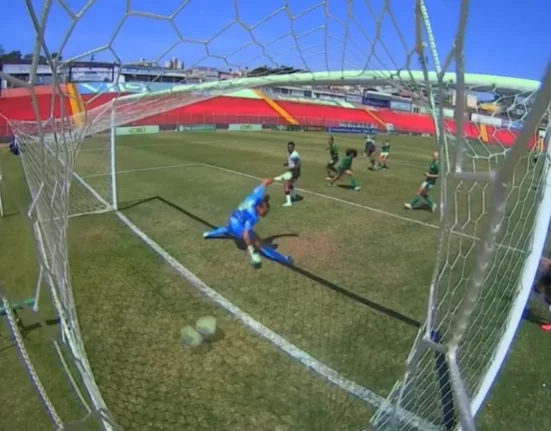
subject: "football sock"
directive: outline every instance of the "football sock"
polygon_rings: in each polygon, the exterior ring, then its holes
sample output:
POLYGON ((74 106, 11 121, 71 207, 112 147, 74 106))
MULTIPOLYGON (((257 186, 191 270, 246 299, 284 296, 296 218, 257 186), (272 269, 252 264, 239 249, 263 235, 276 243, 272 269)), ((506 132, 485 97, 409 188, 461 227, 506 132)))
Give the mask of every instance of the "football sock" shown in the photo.
POLYGON ((294 199, 296 199, 296 190, 293 186, 293 190, 292 188, 290 195, 291 193, 291 198, 294 199))
POLYGON ((411 200, 410 205, 413 208, 415 208, 418 204, 421 198, 418 196, 415 197, 415 198, 411 200))
POLYGON ((356 180, 352 177, 350 177, 350 180, 351 184, 354 188, 358 186, 358 184, 356 180))
POLYGON ((424 198, 427 203, 428 203, 431 208, 434 206, 434 203, 432 199, 428 196, 427 196, 424 198))
POLYGON ((286 194, 286 202, 287 204, 291 204, 292 203, 292 199, 290 194, 286 194))

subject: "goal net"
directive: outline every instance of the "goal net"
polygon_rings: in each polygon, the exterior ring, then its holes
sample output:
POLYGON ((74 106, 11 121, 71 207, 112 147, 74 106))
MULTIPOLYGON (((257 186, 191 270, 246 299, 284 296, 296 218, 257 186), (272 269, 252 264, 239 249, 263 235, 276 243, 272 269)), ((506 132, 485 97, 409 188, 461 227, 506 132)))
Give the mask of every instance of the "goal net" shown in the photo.
POLYGON ((28 4, 30 21, 37 40, 33 58, 33 71, 29 83, 0 72, 0 78, 28 89, 36 115, 35 121, 9 121, 21 149, 21 158, 32 201, 28 211, 40 256, 40 280, 47 286, 63 324, 63 334, 94 407, 105 428, 116 427, 87 360, 71 283, 67 242, 69 217, 116 210, 115 133, 116 128, 240 89, 291 86, 345 87, 346 91, 385 86, 423 108, 418 121, 432 121, 441 164, 440 239, 429 296, 427 318, 413 346, 404 373, 370 422, 376 430, 451 429, 475 430, 474 417, 480 409, 511 346, 527 300, 545 240, 551 209, 551 195, 548 184, 549 107, 551 98, 551 63, 540 82, 466 74, 463 45, 470 1, 462 0, 446 18, 456 30, 452 46, 438 50, 423 0, 412 1, 412 9, 398 2, 368 0, 363 2, 322 0, 308 5, 300 1, 222 2, 215 14, 199 1, 142 2, 116 1, 109 4, 90 0, 79 11, 64 2, 45 1, 41 11, 28 4), (70 67, 90 58, 115 65, 110 87, 122 82, 121 71, 124 67, 156 66, 159 72, 144 91, 136 94, 108 93, 108 83, 93 98, 85 100, 70 90, 70 67), (37 64, 42 57, 54 71, 52 115, 45 117, 37 93, 37 64), (187 80, 160 91, 157 84, 170 81, 171 70, 160 67, 177 55, 185 56, 187 80), (226 78, 196 78, 191 71, 204 67, 223 69, 226 78), (87 37, 100 20, 109 30, 103 40, 87 37), (481 115, 481 99, 501 108, 481 115), (143 49, 138 55, 132 47, 138 45, 143 49))

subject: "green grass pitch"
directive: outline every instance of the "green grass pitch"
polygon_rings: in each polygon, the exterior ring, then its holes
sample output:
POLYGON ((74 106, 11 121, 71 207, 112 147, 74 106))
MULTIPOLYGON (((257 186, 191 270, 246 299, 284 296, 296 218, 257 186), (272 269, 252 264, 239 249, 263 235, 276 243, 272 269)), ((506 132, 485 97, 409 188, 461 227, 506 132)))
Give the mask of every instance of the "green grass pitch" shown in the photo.
MULTIPOLYGON (((406 359, 420 324, 424 321, 437 244, 439 216, 423 210, 405 211, 402 205, 414 196, 434 150, 434 141, 418 137, 393 137, 389 171, 370 172, 367 160, 359 156, 352 167, 363 190, 354 193, 343 180, 331 189, 326 183, 327 135, 312 133, 260 132, 199 132, 117 137, 118 203, 123 215, 183 266, 251 318, 346 379, 384 398, 404 372, 406 359), (259 271, 249 267, 246 253, 230 240, 202 240, 202 233, 213 225, 223 225, 231 211, 263 177, 282 174, 287 141, 294 140, 304 163, 299 182, 301 201, 286 209, 281 185, 271 185, 272 211, 258 226, 259 235, 272 238, 282 252, 293 256, 298 267, 295 271, 267 261, 259 271)), ((187 282, 112 213, 71 218, 69 243, 71 271, 80 325, 94 375, 105 400, 116 421, 127 430, 365 430, 375 407, 324 379, 241 322, 187 282), (179 330, 205 315, 216 316, 221 333, 205 352, 182 348, 179 330)), ((481 430, 551 430, 551 393, 543 384, 551 385, 551 343, 535 324, 523 322, 513 350, 478 421, 481 430)), ((1 152, 6 180, 2 185, 8 216, 0 220, 0 279, 13 301, 32 296, 36 279, 36 262, 30 229, 21 213, 28 201, 19 159, 1 152)), ((4 429, 52 429, 3 324, 0 328, 0 415, 4 429)), ((85 413, 66 380, 48 337, 59 335, 53 311, 45 304, 41 314, 49 324, 40 328, 30 310, 20 313, 29 330, 26 335, 26 346, 46 389, 63 420, 75 420, 85 413)), ((77 160, 77 170, 95 189, 107 191, 107 137, 96 137, 86 142, 77 160)), ((476 218, 477 203, 488 198, 485 190, 465 187, 464 200, 455 204, 467 237, 483 234, 476 218)), ((335 135, 341 154, 348 146, 362 150, 362 136, 335 135)), ((492 166, 497 157, 472 163, 492 166)), ((431 194, 438 201, 439 186, 431 194)), ((91 421, 87 429, 98 428, 91 421)), ((458 240, 454 247, 466 246, 458 240)))

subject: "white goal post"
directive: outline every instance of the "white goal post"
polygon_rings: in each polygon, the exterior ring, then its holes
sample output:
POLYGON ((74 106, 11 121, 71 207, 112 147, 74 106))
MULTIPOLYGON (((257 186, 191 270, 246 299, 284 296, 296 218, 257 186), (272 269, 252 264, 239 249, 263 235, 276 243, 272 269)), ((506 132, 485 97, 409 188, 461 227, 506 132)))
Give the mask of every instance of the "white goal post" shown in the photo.
MULTIPOLYGON (((26 214, 32 227, 40 260, 37 293, 42 285, 50 292, 52 301, 61 319, 63 338, 70 350, 93 405, 89 409, 108 430, 117 428, 93 375, 78 322, 78 306, 74 300, 69 267, 70 256, 67 245, 69 217, 117 210, 116 128, 171 110, 246 88, 262 88, 285 85, 302 86, 351 86, 390 85, 406 92, 433 117, 441 160, 441 180, 439 245, 429 297, 427 316, 408 357, 406 370, 372 420, 372 426, 379 431, 425 429, 470 431, 475 429, 475 418, 490 390, 511 346, 526 304, 544 245, 551 216, 550 114, 551 92, 551 62, 543 73, 541 82, 466 74, 463 62, 463 45, 469 1, 461 1, 456 38, 446 57, 440 62, 424 1, 415 0, 415 34, 403 60, 404 67, 376 68, 370 63, 379 40, 368 40, 369 49, 359 67, 353 68, 343 59, 335 71, 328 66, 325 70, 243 77, 189 85, 177 85, 168 90, 120 96, 105 104, 74 115, 63 112, 60 118, 41 119, 36 102, 36 75, 27 83, 0 71, 0 77, 29 90, 37 115, 37 121, 9 121, 20 145, 22 162, 32 201, 26 214), (497 142, 494 146, 465 134, 467 104, 465 100, 469 92, 490 93, 514 98, 525 110, 520 119, 523 128, 516 131, 510 123, 503 128, 515 137, 510 147, 497 142), (533 138, 546 116, 545 158, 532 165, 533 138), (451 89, 456 95, 452 128, 444 112, 444 98, 451 89), (96 151, 99 162, 91 166, 79 165, 79 153, 96 151), (525 190, 525 197, 522 201, 510 193, 512 188, 525 190), (471 214, 470 205, 478 199, 482 200, 476 214, 471 214), (421 58, 419 71, 412 70, 411 60, 421 58), (459 205, 459 201, 469 203, 469 212, 459 205), (424 58, 427 50, 433 66, 424 58)), ((102 50, 91 50, 62 62, 54 57, 44 35, 51 1, 47 1, 42 15, 29 6, 37 41, 33 59, 34 75, 40 54, 45 55, 54 72, 54 92, 64 98, 61 88, 64 72, 71 63, 102 50)), ((91 1, 78 13, 69 14, 75 24, 95 1, 91 1)), ((139 12, 141 17, 171 21, 173 17, 139 12)), ((343 53, 359 54, 352 45, 344 43, 343 53)), ((390 3, 385 1, 384 14, 392 14, 390 3)), ((290 36, 296 40, 301 38, 293 28, 290 36)), ((20 350, 24 350, 23 341, 16 337, 20 350)), ((240 22, 237 10, 231 22, 240 22)), ((281 12, 289 14, 289 1, 281 12)), ((292 23, 300 18, 298 14, 289 18, 292 23)), ((11 330, 17 334, 17 327, 10 321, 11 330)), ((320 46, 328 51, 326 39, 320 46)), ((353 22, 353 13, 345 15, 353 22)), ((329 1, 319 2, 328 8, 329 1)))

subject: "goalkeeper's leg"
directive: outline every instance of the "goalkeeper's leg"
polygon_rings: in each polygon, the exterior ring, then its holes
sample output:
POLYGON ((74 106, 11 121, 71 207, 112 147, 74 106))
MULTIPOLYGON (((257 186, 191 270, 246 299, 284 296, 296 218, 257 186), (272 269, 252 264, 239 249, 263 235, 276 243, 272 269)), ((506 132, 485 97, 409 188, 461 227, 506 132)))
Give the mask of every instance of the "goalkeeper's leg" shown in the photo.
POLYGON ((223 238, 230 236, 232 236, 230 229, 226 226, 227 227, 220 227, 208 232, 204 232, 202 236, 206 239, 223 238))
POLYGON ((211 239, 232 237, 236 239, 242 239, 243 233, 243 227, 239 220, 232 216, 231 216, 228 221, 227 225, 223 227, 219 227, 207 232, 202 233, 205 239, 211 239))

